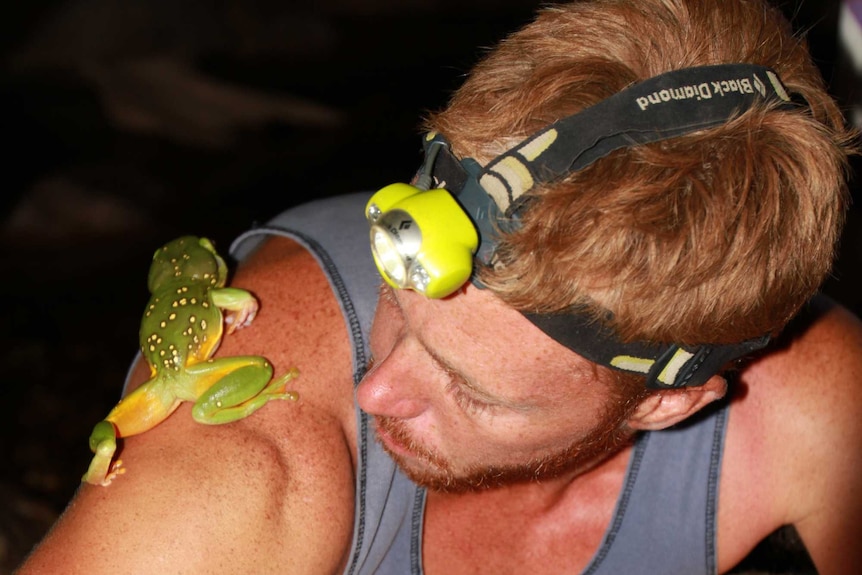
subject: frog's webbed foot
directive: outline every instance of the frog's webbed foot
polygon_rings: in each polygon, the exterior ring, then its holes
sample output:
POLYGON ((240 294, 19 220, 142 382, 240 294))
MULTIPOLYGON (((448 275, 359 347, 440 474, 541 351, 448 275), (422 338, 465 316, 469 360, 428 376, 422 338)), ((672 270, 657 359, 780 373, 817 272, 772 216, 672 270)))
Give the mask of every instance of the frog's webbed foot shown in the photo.
POLYGON ((116 432, 113 424, 108 421, 101 421, 95 427, 90 437, 90 448, 95 453, 87 471, 81 480, 95 485, 107 485, 118 474, 117 470, 121 465, 119 461, 112 465, 113 457, 116 451, 116 432))

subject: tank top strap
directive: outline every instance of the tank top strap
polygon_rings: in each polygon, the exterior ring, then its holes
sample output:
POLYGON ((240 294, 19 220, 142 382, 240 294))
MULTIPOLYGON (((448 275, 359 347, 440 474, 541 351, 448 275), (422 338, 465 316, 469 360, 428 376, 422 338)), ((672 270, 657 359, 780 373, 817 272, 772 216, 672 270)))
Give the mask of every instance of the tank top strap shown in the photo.
POLYGON ((647 433, 639 438, 629 463, 629 468, 623 490, 619 496, 614 517, 601 545, 584 575, 610 575, 631 572, 634 565, 638 573, 649 574, 677 573, 713 575, 717 572, 716 548, 717 498, 728 406, 722 404, 710 409, 704 414, 671 429, 647 433))
MULTIPOLYGON (((354 385, 358 384, 366 369, 369 359, 368 336, 375 309, 380 277, 373 262, 368 241, 368 225, 364 217, 364 207, 371 193, 358 193, 315 201, 292 208, 278 215, 264 225, 246 232, 233 241, 230 254, 238 260, 246 258, 269 236, 275 235, 292 239, 307 249, 315 258, 325 274, 341 308, 353 351, 354 385)), ((368 416, 356 406, 358 449, 355 491, 355 511, 353 541, 349 561, 344 573, 348 575, 381 574, 389 573, 401 575, 420 572, 421 512, 424 492, 406 478, 374 439, 368 416)))

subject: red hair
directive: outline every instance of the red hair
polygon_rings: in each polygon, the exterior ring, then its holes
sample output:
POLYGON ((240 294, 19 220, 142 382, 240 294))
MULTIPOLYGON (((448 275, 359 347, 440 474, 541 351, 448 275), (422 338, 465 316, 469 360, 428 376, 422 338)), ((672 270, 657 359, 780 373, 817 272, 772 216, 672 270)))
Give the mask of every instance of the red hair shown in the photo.
POLYGON ((725 125, 662 142, 617 151, 561 181, 535 188, 520 230, 504 237, 499 249, 502 267, 482 271, 482 281, 512 306, 525 311, 554 312, 576 305, 601 316, 613 312, 613 326, 622 338, 694 344, 735 342, 779 330, 818 289, 830 268, 848 200, 845 179, 853 138, 808 54, 804 41, 795 37, 780 11, 759 0, 596 0, 557 5, 542 10, 534 22, 509 37, 479 63, 444 111, 430 117, 427 128, 440 131, 452 144, 455 153, 485 163, 546 125, 598 102, 636 82, 675 69, 709 64, 750 63, 773 67, 789 91, 805 99, 809 107, 791 111, 758 106, 725 125))

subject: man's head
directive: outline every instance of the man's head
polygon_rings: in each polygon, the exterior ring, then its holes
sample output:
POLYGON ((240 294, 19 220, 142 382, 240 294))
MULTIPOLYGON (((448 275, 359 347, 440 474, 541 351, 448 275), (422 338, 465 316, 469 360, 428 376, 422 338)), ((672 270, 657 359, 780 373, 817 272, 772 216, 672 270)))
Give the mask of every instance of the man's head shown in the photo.
POLYGON ((656 143, 619 150, 562 179, 533 189, 518 230, 502 237, 498 250, 499 266, 479 272, 485 291, 469 286, 446 300, 433 301, 404 290, 381 300, 372 338, 375 367, 357 391, 361 407, 378 417, 381 439, 414 479, 436 487, 470 488, 581 471, 627 440, 636 429, 659 429, 676 423, 725 393, 725 382, 716 375, 701 387, 646 394, 642 378, 596 366, 547 337, 517 311, 551 313, 577 307, 610 324, 622 341, 730 344, 779 330, 817 288, 829 269, 846 202, 843 182, 849 136, 802 43, 794 38, 778 12, 759 2, 736 0, 718 3, 689 0, 595 0, 545 9, 535 22, 511 36, 477 66, 445 111, 431 117, 428 127, 445 135, 456 155, 486 163, 549 124, 599 102, 633 84, 675 69, 726 63, 749 63, 770 67, 805 105, 795 110, 755 105, 724 125, 656 143))

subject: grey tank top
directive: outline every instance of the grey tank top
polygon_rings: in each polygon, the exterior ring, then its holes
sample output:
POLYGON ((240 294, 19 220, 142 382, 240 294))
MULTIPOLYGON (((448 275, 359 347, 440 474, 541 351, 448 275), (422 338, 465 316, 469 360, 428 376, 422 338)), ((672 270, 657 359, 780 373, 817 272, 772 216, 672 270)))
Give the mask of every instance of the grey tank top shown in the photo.
MULTIPOLYGON (((697 419, 673 429, 642 434, 635 444, 612 520, 597 551, 583 573, 591 575, 617 575, 621 573, 707 575, 716 573, 716 531, 718 482, 726 421, 726 406, 719 406, 697 419)), ((370 194, 361 193, 317 201, 288 210, 261 227, 250 230, 235 240, 230 254, 241 261, 269 234, 290 238, 304 246, 315 258, 327 276, 338 300, 353 347, 354 385, 360 381, 369 359, 368 336, 380 281, 370 254, 367 225, 362 212, 370 194)), ((397 468, 374 439, 367 415, 357 407, 358 467, 356 471, 355 523, 351 552, 345 575, 375 574, 392 575, 422 575, 421 550, 425 492, 411 483, 397 468)))

